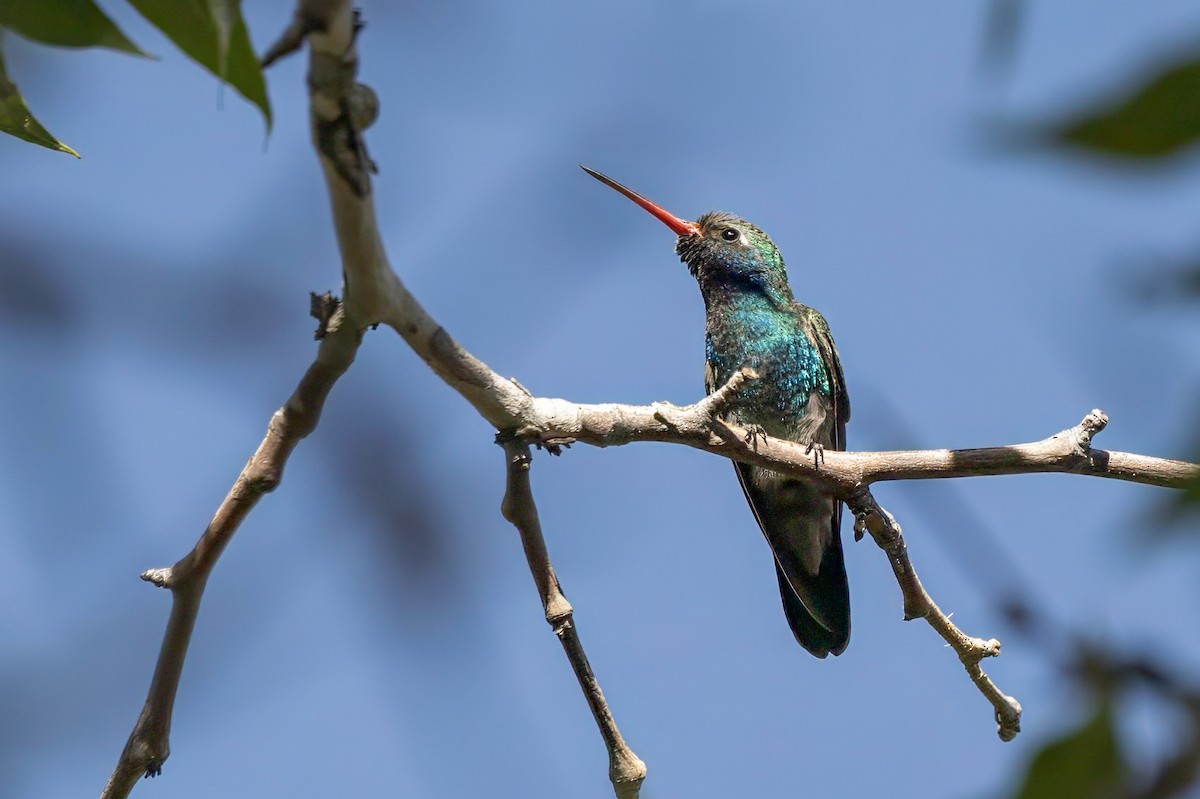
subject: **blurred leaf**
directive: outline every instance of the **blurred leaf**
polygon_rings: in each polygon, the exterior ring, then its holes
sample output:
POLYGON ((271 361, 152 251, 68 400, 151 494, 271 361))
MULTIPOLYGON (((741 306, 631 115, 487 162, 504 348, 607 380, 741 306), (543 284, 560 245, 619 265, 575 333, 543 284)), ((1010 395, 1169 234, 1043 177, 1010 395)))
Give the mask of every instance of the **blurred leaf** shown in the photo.
POLYGON ((1200 508, 1200 479, 1193 479, 1182 491, 1177 498, 1177 508, 1181 511, 1187 511, 1194 512, 1200 508))
POLYGON ((1200 61, 1193 60, 1173 65, 1125 98, 1107 108, 1063 125, 1052 134, 1061 142, 1111 154, 1137 158, 1157 158, 1170 155, 1200 139, 1200 61))
POLYGON ((68 47, 105 47, 145 57, 148 56, 128 39, 104 12, 91 0, 1 0, 0 5, 0 26, 11 30, 26 38, 45 44, 68 47))
POLYGON ((209 0, 209 7, 216 31, 217 51, 217 63, 220 70, 219 77, 225 81, 224 69, 227 65, 229 48, 233 29, 240 17, 238 4, 238 0, 209 0))
POLYGON ((272 123, 272 116, 264 78, 240 11, 240 0, 130 0, 131 4, 148 20, 157 27, 183 51, 259 108, 263 114, 269 131, 272 123))
POLYGON ((1094 716, 1077 729, 1044 747, 1033 759, 1020 790, 1015 795, 1016 799, 1098 799, 1119 794, 1122 787, 1124 770, 1113 725, 1111 702, 1103 701, 1094 716))
MULTIPOLYGON (((1147 531, 1147 539, 1165 542, 1182 537, 1195 537, 1200 534, 1200 524, 1197 524, 1197 517, 1200 513, 1200 475, 1186 482, 1181 490, 1172 492, 1163 498, 1154 519, 1154 523, 1147 531)), ((1200 462, 1200 440, 1192 433, 1193 441, 1188 459, 1194 462, 1200 462)), ((1191 417, 1196 418, 1195 410, 1191 417)))
POLYGON ((26 105, 16 85, 9 80, 4 65, 2 53, 0 53, 0 131, 39 145, 71 154, 78 158, 79 154, 52 136, 32 115, 26 105))
POLYGON ((1194 302, 1200 298, 1200 263, 1157 263, 1149 259, 1144 259, 1134 264, 1135 268, 1130 270, 1124 277, 1125 289, 1132 298, 1139 302, 1159 304, 1179 302, 1194 302))
POLYGON ((996 77, 1006 77, 1011 70, 1017 46, 1024 10, 1022 0, 992 0, 987 13, 979 62, 979 69, 996 77))

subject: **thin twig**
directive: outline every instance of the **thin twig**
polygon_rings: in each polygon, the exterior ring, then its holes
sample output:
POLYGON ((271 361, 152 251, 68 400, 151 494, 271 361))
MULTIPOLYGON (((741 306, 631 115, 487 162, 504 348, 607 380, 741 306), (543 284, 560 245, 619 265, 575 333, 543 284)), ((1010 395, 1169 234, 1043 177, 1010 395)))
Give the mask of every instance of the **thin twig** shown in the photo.
POLYGON ((977 449, 862 452, 827 450, 818 465, 804 445, 778 438, 760 439, 733 425, 725 425, 733 434, 715 431, 704 405, 675 406, 661 402, 646 406, 618 404, 577 404, 566 400, 526 396, 528 401, 516 426, 533 438, 542 435, 604 447, 647 441, 681 444, 814 481, 845 500, 860 486, 883 481, 1045 473, 1071 473, 1180 489, 1200 477, 1200 465, 1182 461, 1091 448, 1092 437, 1106 427, 1108 417, 1099 409, 1089 412, 1078 425, 1039 441, 977 449))
MULTIPOLYGON (((170 753, 169 738, 173 707, 194 625, 207 580, 224 548, 261 497, 279 486, 285 464, 296 445, 316 428, 328 393, 353 362, 365 328, 375 315, 370 299, 377 291, 379 261, 372 258, 348 259, 356 251, 343 249, 344 301, 339 316, 342 322, 323 336, 314 360, 285 404, 272 416, 264 438, 192 550, 171 567, 147 570, 141 578, 171 591, 173 603, 148 695, 135 726, 101 795, 101 799, 126 798, 141 776, 158 776, 170 753)), ((310 65, 309 85, 313 108, 313 129, 324 123, 326 131, 340 124, 342 146, 352 147, 358 136, 351 117, 339 99, 330 103, 327 96, 340 94, 345 87, 339 81, 344 58, 330 57, 327 49, 318 52, 317 44, 329 45, 320 31, 342 36, 351 52, 355 25, 348 0, 304 0, 303 7, 308 15, 322 14, 323 24, 313 24, 309 32, 314 52, 310 65)), ((327 177, 337 176, 336 154, 321 151, 327 177)))
MULTIPOLYGON (((1096 410, 1078 426, 1039 442, 978 450, 862 453, 827 451, 819 466, 801 444, 747 435, 747 431, 715 421, 715 412, 736 387, 724 387, 714 396, 690 406, 582 405, 533 395, 513 380, 505 379, 460 346, 421 306, 388 265, 373 205, 370 177, 373 167, 359 130, 373 117, 372 96, 355 82, 358 61, 353 42, 359 28, 349 0, 300 0, 293 24, 268 55, 269 61, 307 41, 310 47, 309 83, 312 135, 326 180, 346 282, 343 321, 323 338, 317 358, 286 405, 272 419, 266 437, 191 553, 170 568, 148 571, 143 577, 172 591, 174 602, 147 702, 102 796, 125 797, 140 774, 156 774, 167 756, 172 707, 204 584, 223 548, 258 499, 278 484, 284 463, 299 440, 315 428, 327 392, 353 360, 363 328, 380 322, 391 326, 433 370, 498 430, 514 430, 522 441, 558 447, 572 439, 602 447, 649 440, 683 444, 809 480, 850 503, 887 553, 905 596, 906 615, 925 617, 955 648, 975 683, 991 698, 1002 724, 1015 732, 1016 702, 999 693, 979 668, 981 658, 997 654, 999 645, 962 635, 923 590, 908 558, 898 526, 875 502, 866 487, 878 481, 1042 472, 1068 472, 1178 488, 1200 476, 1200 465, 1091 448, 1091 439, 1108 420, 1096 410)), ((615 788, 640 784, 639 761, 626 748, 614 780, 615 788)), ((548 621, 558 626, 567 603, 542 590, 548 621)), ((587 694, 595 680, 583 659, 571 658, 587 694)), ((547 561, 538 588, 558 586, 547 561)), ((568 618, 561 640, 578 642, 568 618)))
POLYGON ((876 543, 886 553, 903 597, 905 621, 923 617, 957 654, 974 684, 993 707, 1001 741, 1012 741, 1020 731, 1021 705, 1016 699, 1002 693, 979 665, 984 658, 1000 656, 1000 643, 997 639, 984 640, 967 635, 952 622, 933 600, 922 584, 911 562, 900 526, 892 515, 878 504, 868 489, 864 487, 847 503, 855 517, 855 539, 860 539, 864 532, 869 532, 876 543))
MULTIPOLYGON (((1200 466, 1187 462, 1091 448, 1092 438, 1108 424, 1104 413, 1094 409, 1076 426, 1036 442, 980 449, 879 452, 827 452, 818 464, 803 445, 775 438, 766 439, 716 419, 714 413, 749 375, 741 372, 712 396, 684 408, 665 403, 642 406, 615 404, 585 405, 554 398, 538 397, 514 379, 505 379, 458 344, 422 307, 391 269, 378 268, 378 321, 391 326, 438 375, 499 430, 514 430, 522 439, 557 452, 562 445, 576 441, 604 447, 646 440, 682 444, 804 478, 849 503, 871 496, 867 486, 879 481, 1050 472, 1073 473, 1180 489, 1200 476, 1200 466)), ((1000 644, 964 635, 940 610, 921 585, 909 559, 898 525, 891 519, 894 535, 881 540, 905 597, 906 617, 924 617, 955 649, 974 682, 994 706, 1002 739, 1011 739, 1019 729, 1020 703, 999 691, 979 666, 981 658, 998 655, 1000 644)), ((368 191, 361 194, 358 202, 344 202, 335 194, 333 207, 343 250, 347 240, 385 267, 387 263, 368 191)))
POLYGON ((507 466, 506 490, 501 508, 503 516, 519 530, 526 557, 543 605, 546 620, 560 641, 578 680, 603 739, 609 755, 609 774, 617 799, 637 799, 646 773, 646 766, 625 743, 586 656, 574 624, 572 607, 563 594, 548 554, 530 484, 531 455, 528 445, 515 436, 502 434, 497 438, 504 448, 507 466))
POLYGON ((260 60, 260 65, 264 70, 280 59, 298 51, 304 44, 310 34, 316 32, 324 32, 329 21, 339 17, 343 0, 298 0, 292 21, 279 37, 264 53, 260 60))
POLYGON ((116 766, 101 795, 102 799, 126 797, 141 776, 156 776, 169 755, 169 736, 173 706, 192 632, 207 580, 219 557, 250 510, 262 496, 278 487, 285 464, 296 445, 316 428, 328 392, 354 360, 361 335, 349 326, 323 340, 316 358, 287 402, 272 416, 265 436, 192 550, 172 567, 149 570, 141 578, 172 591, 172 607, 147 699, 116 766))

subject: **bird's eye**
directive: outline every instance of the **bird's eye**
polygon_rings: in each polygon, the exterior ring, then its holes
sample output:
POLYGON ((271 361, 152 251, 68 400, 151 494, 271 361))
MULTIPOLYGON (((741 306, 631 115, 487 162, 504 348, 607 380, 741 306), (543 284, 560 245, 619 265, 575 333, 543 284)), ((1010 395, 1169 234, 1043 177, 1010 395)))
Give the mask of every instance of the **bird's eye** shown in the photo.
POLYGON ((726 228, 721 232, 721 236, 724 240, 732 242, 736 240, 740 237, 740 233, 735 228, 726 228))

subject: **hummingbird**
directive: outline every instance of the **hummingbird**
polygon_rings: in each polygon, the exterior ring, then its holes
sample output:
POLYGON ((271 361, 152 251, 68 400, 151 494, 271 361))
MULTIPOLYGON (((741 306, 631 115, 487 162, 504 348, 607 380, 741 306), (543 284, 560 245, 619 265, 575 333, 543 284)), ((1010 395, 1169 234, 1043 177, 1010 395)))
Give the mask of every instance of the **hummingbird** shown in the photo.
MULTIPOLYGON (((627 197, 664 223, 678 236, 675 250, 698 283, 706 309, 705 392, 711 394, 744 366, 753 369, 759 377, 744 384, 726 408, 725 418, 751 431, 751 435, 771 436, 801 443, 813 450, 818 463, 824 449, 844 450, 850 410, 842 367, 827 322, 819 312, 794 300, 783 259, 770 237, 756 225, 727 212, 711 211, 692 221, 682 219, 604 175, 581 165, 588 174, 627 197)), ((785 617, 798 643, 817 658, 841 654, 848 644, 850 629, 849 591, 840 535, 842 503, 804 480, 735 461, 737 476, 751 509, 773 553, 785 617)))

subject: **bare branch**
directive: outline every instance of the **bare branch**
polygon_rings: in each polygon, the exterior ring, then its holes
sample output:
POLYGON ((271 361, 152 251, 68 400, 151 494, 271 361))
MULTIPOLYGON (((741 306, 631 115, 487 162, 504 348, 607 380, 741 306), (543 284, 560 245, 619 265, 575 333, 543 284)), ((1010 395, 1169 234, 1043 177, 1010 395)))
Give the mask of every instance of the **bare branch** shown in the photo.
POLYGON ((910 560, 900 526, 891 515, 876 502, 868 489, 864 489, 848 503, 855 516, 856 539, 860 539, 864 532, 869 532, 879 547, 886 553, 903 596, 905 620, 924 618, 958 655, 972 681, 993 707, 1000 737, 1003 741, 1012 741, 1020 731, 1021 705, 1016 699, 1001 692, 979 665, 984 658, 1000 656, 1000 642, 995 639, 986 641, 964 634, 937 605, 925 589, 910 560))
POLYGON ((344 268, 361 271, 370 287, 362 310, 367 324, 383 323, 393 328, 433 370, 498 430, 514 430, 533 443, 578 441, 602 447, 650 440, 683 444, 816 481, 844 499, 861 486, 884 480, 937 478, 1045 472, 1076 473, 1177 488, 1200 475, 1200 466, 1179 461, 1091 449, 1091 438, 1108 423, 1102 411, 1093 411, 1078 426, 1038 442, 982 449, 879 452, 827 452, 819 466, 798 444, 774 439, 760 443, 744 431, 729 425, 736 435, 720 436, 711 425, 713 404, 725 398, 682 408, 664 403, 647 406, 612 404, 588 405, 534 395, 514 380, 502 377, 462 347, 424 309, 389 266, 379 231, 370 192, 370 166, 357 136, 322 133, 345 123, 354 82, 353 25, 349 20, 335 27, 342 34, 310 33, 314 57, 313 71, 325 77, 321 84, 342 91, 312 102, 317 144, 321 148, 344 268), (319 65, 317 51, 326 55, 319 65))
POLYGON ((278 485, 285 462, 298 442, 315 428, 328 390, 353 362, 364 328, 381 322, 393 328, 430 367, 494 426, 515 436, 506 445, 510 471, 504 513, 520 530, 549 621, 563 642, 610 750, 611 774, 618 796, 636 796, 645 767, 622 742, 575 635, 570 613, 548 561, 528 483, 528 442, 554 449, 574 440, 603 447, 647 440, 682 444, 804 478, 845 501, 886 553, 903 592, 906 618, 923 617, 954 647, 972 679, 995 707, 1002 737, 1014 735, 1019 725, 1019 704, 1000 693, 978 666, 983 658, 999 654, 999 642, 970 638, 957 629, 926 593, 910 563, 899 526, 873 499, 867 486, 879 481, 1063 471, 1177 488, 1200 475, 1200 467, 1184 462, 1092 449, 1091 441, 1108 420, 1096 410, 1075 427, 1038 442, 985 449, 862 453, 828 451, 818 464, 801 444, 756 436, 716 418, 722 406, 752 374, 742 371, 712 395, 691 406, 580 405, 560 399, 536 397, 513 380, 505 379, 459 345, 420 305, 389 266, 378 229, 371 190, 372 163, 360 132, 373 119, 376 103, 370 90, 356 83, 358 22, 348 0, 300 0, 294 21, 263 61, 270 62, 308 41, 312 138, 326 179, 343 268, 346 298, 338 324, 323 321, 323 336, 316 359, 289 400, 271 419, 267 434, 192 551, 172 567, 147 571, 142 577, 172 591, 173 606, 147 701, 102 797, 125 797, 141 774, 157 775, 168 755, 171 712, 190 637, 206 581, 224 547, 261 496, 278 485))
POLYGON ((858 487, 886 480, 923 479, 1054 472, 1080 474, 1179 489, 1200 476, 1200 466, 1182 461, 1091 448, 1092 437, 1107 425, 1107 415, 1094 409, 1076 426, 1037 442, 979 449, 864 452, 827 451, 818 465, 803 445, 780 439, 755 440, 742 428, 725 424, 734 435, 719 435, 711 426, 711 414, 704 404, 680 407, 662 403, 646 406, 610 404, 577 404, 558 399, 531 397, 520 426, 529 434, 565 438, 598 446, 624 445, 640 440, 682 444, 814 481, 846 500, 858 487))
POLYGON ((560 641, 579 682, 607 748, 610 762, 609 774, 617 799, 637 799, 646 773, 646 766, 625 743, 588 661, 574 625, 572 607, 564 596, 549 558, 530 484, 529 474, 531 459, 529 447, 516 436, 502 434, 497 438, 504 448, 507 464, 506 492, 501 507, 503 516, 518 529, 529 566, 540 595, 547 621, 560 641))
POLYGON ((329 391, 354 360, 361 335, 349 326, 323 340, 316 358, 287 402, 271 417, 266 435, 192 550, 173 566, 146 571, 141 578, 172 591, 172 608, 147 699, 116 766, 100 797, 107 799, 127 796, 141 776, 157 776, 169 754, 169 735, 173 705, 192 632, 207 580, 221 553, 242 522, 261 497, 279 485, 286 461, 297 444, 315 429, 329 391))
POLYGON ((1177 488, 1200 475, 1200 467, 1185 462, 1090 448, 1091 437, 1108 423, 1102 411, 1094 411, 1079 425, 1042 441, 984 449, 908 451, 865 453, 827 451, 819 468, 799 445, 774 439, 761 444, 745 438, 747 431, 734 429, 739 436, 721 437, 711 428, 711 406, 680 408, 662 403, 647 407, 613 404, 587 405, 533 395, 514 380, 504 378, 463 348, 428 314, 390 267, 381 239, 370 192, 370 163, 356 131, 349 125, 355 90, 354 19, 344 0, 309 0, 310 4, 338 7, 338 14, 311 32, 314 138, 322 154, 344 269, 361 271, 367 290, 361 310, 366 324, 383 323, 393 328, 427 364, 498 430, 517 430, 530 441, 579 441, 602 447, 640 441, 659 441, 683 444, 818 481, 838 496, 847 497, 859 486, 883 480, 918 479, 1046 472, 1069 472, 1177 488))
POLYGON ((261 65, 264 70, 278 60, 299 50, 312 32, 325 31, 328 23, 340 16, 346 4, 343 0, 299 0, 292 21, 276 41, 264 54, 261 59, 261 65))
MULTIPOLYGON (((376 262, 360 260, 344 269, 346 298, 341 307, 341 324, 323 336, 316 357, 283 407, 272 416, 265 436, 192 550, 171 567, 148 570, 141 578, 172 591, 173 604, 148 696, 125 747, 100 797, 114 799, 127 796, 141 776, 157 776, 169 755, 169 737, 173 706, 192 632, 207 580, 219 557, 242 521, 262 496, 279 485, 285 465, 295 446, 315 429, 329 391, 354 360, 371 313, 368 299, 377 280, 376 262)), ((346 0, 305 0, 303 6, 307 12, 328 14, 308 27, 314 46, 309 82, 316 120, 322 94, 339 73, 328 65, 339 60, 316 52, 317 31, 332 31, 350 43, 356 27, 346 0)), ((327 176, 338 170, 323 156, 327 176)), ((350 127, 351 114, 344 114, 353 140, 357 135, 350 127)))

